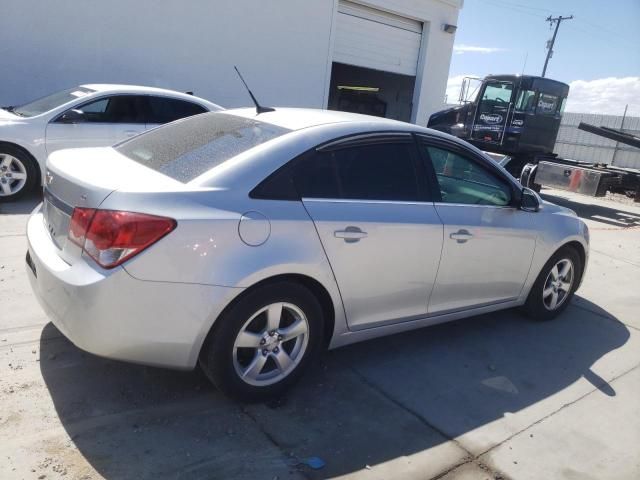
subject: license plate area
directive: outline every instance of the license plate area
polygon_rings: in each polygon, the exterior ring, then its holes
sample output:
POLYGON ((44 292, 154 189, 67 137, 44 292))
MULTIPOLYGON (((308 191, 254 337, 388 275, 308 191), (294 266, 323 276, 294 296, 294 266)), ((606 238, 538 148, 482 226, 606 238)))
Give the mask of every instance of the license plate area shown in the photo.
POLYGON ((45 190, 43 205, 43 215, 45 226, 53 242, 58 249, 62 250, 66 241, 71 216, 72 208, 45 190))

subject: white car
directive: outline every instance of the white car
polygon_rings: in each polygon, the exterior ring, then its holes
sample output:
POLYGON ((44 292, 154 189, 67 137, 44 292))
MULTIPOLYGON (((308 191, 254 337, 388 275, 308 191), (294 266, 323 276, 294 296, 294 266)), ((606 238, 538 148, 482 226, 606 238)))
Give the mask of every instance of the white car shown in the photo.
POLYGON ((222 110, 220 106, 189 94, 151 87, 107 84, 87 84, 61 91, 23 105, 0 108, 0 200, 14 200, 43 182, 47 156, 56 150, 68 148, 109 146, 162 124, 200 113, 222 110))

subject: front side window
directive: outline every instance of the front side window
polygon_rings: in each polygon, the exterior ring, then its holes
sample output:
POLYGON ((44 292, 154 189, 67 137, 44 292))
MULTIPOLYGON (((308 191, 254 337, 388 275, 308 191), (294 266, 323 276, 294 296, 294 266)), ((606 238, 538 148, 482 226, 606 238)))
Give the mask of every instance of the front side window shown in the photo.
POLYGON ((518 97, 516 103, 516 110, 521 112, 532 113, 535 111, 535 98, 536 92, 532 90, 519 90, 518 97))
POLYGON ((414 201, 419 200, 418 182, 412 154, 413 144, 408 143, 384 143, 347 147, 329 151, 313 152, 297 165, 294 174, 294 182, 301 197, 365 200, 414 201))
POLYGON ((141 164, 181 182, 186 183, 230 159, 250 149, 291 131, 290 130, 256 120, 223 113, 212 113, 191 117, 157 128, 119 144, 114 147, 120 153, 141 164))
POLYGON ((197 104, 182 100, 163 97, 152 97, 149 97, 149 114, 148 123, 157 124, 162 124, 174 121, 183 118, 206 112, 205 108, 197 104))
POLYGON ((438 185, 440 190, 442 203, 499 206, 506 206, 510 204, 511 198, 511 188, 505 181, 476 162, 457 153, 440 147, 425 146, 428 156, 436 175, 438 185))
POLYGON ((51 110, 95 92, 96 91, 83 87, 76 87, 55 93, 15 108, 12 111, 20 116, 29 117, 41 114, 51 110))
POLYGON ((145 123, 146 101, 145 96, 133 95, 117 95, 99 99, 75 108, 82 112, 82 121, 92 123, 145 123))
POLYGON ((557 96, 543 93, 541 93, 539 97, 537 108, 537 112, 541 114, 554 114, 557 110, 559 98, 557 96))

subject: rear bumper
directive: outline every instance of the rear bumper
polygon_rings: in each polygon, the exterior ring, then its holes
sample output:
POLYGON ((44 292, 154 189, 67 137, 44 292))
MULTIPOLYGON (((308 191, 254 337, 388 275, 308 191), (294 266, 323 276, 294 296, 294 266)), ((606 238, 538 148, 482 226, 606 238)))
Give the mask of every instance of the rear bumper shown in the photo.
POLYGON ((238 294, 241 289, 193 284, 145 281, 134 279, 121 266, 111 270, 103 270, 89 260, 82 260, 70 265, 61 259, 45 227, 41 213, 35 212, 28 221, 27 229, 29 262, 26 268, 32 288, 39 302, 56 327, 79 348, 103 357, 150 365, 174 368, 189 369, 194 367, 202 344, 214 321, 226 305, 238 294))

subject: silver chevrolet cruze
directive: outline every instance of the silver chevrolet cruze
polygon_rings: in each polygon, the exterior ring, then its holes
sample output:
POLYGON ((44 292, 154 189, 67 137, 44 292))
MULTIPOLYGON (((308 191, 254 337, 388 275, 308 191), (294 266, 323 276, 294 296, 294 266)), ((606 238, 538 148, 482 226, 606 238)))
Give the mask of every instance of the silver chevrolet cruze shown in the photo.
POLYGON ((259 400, 281 392, 295 381, 321 349, 516 306, 538 319, 551 319, 564 310, 581 281, 588 258, 588 229, 573 212, 541 200, 535 192, 525 189, 480 151, 450 136, 408 123, 339 112, 285 108, 260 114, 248 109, 203 114, 160 127, 111 148, 65 150, 54 153, 48 161, 43 204, 37 207, 28 223, 28 271, 34 292, 56 326, 80 348, 108 358, 190 370, 198 364, 223 392, 244 400, 259 400))

